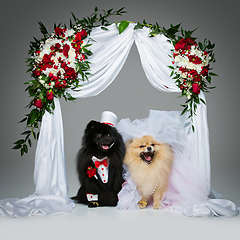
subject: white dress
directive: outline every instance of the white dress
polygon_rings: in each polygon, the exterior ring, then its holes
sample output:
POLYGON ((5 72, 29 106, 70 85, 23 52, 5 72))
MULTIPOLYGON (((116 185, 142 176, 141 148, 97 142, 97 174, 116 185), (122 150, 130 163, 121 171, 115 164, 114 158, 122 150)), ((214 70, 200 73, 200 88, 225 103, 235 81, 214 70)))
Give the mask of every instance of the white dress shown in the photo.
MULTIPOLYGON (((227 200, 214 199, 209 199, 209 184, 206 179, 206 175, 202 173, 194 160, 194 156, 189 149, 189 145, 185 129, 186 117, 180 115, 180 112, 176 111, 157 111, 151 110, 148 118, 138 120, 130 121, 130 119, 124 119, 119 122, 117 129, 125 141, 134 138, 139 138, 145 135, 152 135, 157 141, 167 143, 172 146, 174 153, 174 162, 172 172, 169 181, 169 187, 163 198, 162 203, 162 208, 170 208, 179 211, 188 216, 211 216, 216 215, 235 216, 238 214, 238 210, 234 204, 227 200)), ((118 195, 119 199, 118 206, 119 209, 134 209, 138 208, 138 202, 142 199, 125 165, 126 171, 124 175, 125 181, 121 190, 118 195)))

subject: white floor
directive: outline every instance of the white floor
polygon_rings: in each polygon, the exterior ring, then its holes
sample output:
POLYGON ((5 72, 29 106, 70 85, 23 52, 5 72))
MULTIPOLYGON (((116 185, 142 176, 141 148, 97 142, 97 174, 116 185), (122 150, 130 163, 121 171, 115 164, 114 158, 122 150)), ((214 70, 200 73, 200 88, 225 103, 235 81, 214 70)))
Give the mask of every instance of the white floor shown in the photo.
POLYGON ((174 211, 168 210, 159 210, 149 209, 131 211, 125 210, 117 210, 116 208, 106 207, 91 209, 84 205, 77 204, 76 208, 69 214, 50 216, 38 216, 19 218, 14 218, 0 217, 0 239, 4 240, 23 239, 46 240, 50 239, 54 240, 71 239, 90 239, 103 240, 131 239, 135 240, 140 239, 151 239, 151 237, 158 239, 195 240, 212 239, 220 240, 224 239, 229 240, 240 240, 240 215, 233 218, 219 218, 215 217, 211 218, 202 217, 198 218, 187 217, 174 211))

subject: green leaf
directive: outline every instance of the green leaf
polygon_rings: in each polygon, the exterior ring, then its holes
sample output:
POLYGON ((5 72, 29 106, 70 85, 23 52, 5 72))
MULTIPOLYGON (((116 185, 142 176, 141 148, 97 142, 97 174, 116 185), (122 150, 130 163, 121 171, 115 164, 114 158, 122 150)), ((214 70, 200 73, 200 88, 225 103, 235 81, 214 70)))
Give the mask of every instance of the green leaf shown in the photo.
POLYGON ((36 139, 36 134, 33 130, 32 132, 33 138, 36 139))
POLYGON ((118 27, 119 33, 120 35, 129 25, 129 21, 124 21, 120 22, 120 23, 118 27))
POLYGON ((36 82, 33 84, 33 89, 36 89, 40 87, 40 83, 36 82))
POLYGON ((20 134, 22 135, 27 135, 31 133, 31 131, 26 131, 22 133, 20 134))
POLYGON ((19 123, 25 122, 27 119, 27 117, 23 118, 20 122, 19 120, 19 123))
POLYGON ((218 75, 212 72, 209 72, 209 75, 214 76, 218 76, 218 75))
POLYGON ((199 44, 198 44, 201 50, 204 51, 204 48, 202 43, 200 41, 199 44))
POLYGON ((193 124, 192 127, 192 131, 195 132, 195 128, 193 124))
POLYGON ((13 149, 20 149, 21 147, 21 145, 17 145, 12 148, 13 149))
POLYGON ((16 145, 21 145, 25 142, 22 138, 21 140, 19 140, 13 143, 16 145))
POLYGON ((28 143, 31 148, 31 146, 32 144, 30 139, 28 139, 28 143))
POLYGON ((143 29, 143 25, 142 24, 141 25, 139 21, 134 27, 134 30, 143 29))
POLYGON ((101 29, 106 31, 110 30, 107 28, 102 26, 101 29))
POLYGON ((75 22, 78 20, 72 12, 71 13, 73 18, 75 22))
POLYGON ((25 151, 23 150, 25 149, 21 148, 21 156, 23 156, 25 151))
POLYGON ((28 90, 30 96, 35 96, 35 94, 37 91, 37 89, 29 88, 29 92, 28 90))
POLYGON ((211 85, 211 76, 209 76, 208 75, 207 80, 211 85))
POLYGON ((38 96, 40 100, 41 98, 41 101, 44 97, 42 93, 41 92, 38 96))
POLYGON ((206 106, 206 102, 201 98, 200 99, 206 106))
POLYGON ((187 106, 181 113, 181 115, 185 115, 183 114, 186 112, 188 108, 187 106))
POLYGON ((46 28, 42 22, 38 22, 40 26, 40 30, 43 35, 49 34, 48 33, 48 32, 46 28))
POLYGON ((28 152, 28 148, 26 144, 24 144, 23 147, 24 152, 27 153, 28 152))
POLYGON ((37 109, 33 109, 30 113, 27 121, 27 125, 32 125, 35 121, 37 118, 39 113, 37 109))

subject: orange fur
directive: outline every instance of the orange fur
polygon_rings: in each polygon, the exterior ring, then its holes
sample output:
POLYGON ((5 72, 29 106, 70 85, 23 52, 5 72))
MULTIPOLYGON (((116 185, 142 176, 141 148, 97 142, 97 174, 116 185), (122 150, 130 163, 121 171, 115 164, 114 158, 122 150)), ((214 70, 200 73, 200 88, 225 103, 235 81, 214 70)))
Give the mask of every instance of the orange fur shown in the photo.
POLYGON ((158 142, 151 136, 146 135, 141 138, 135 138, 131 140, 126 143, 127 148, 125 158, 123 162, 127 166, 131 176, 137 187, 142 197, 142 199, 139 203, 140 208, 145 208, 148 201, 152 196, 153 200, 153 207, 156 209, 162 208, 161 207, 160 203, 164 195, 168 188, 168 180, 171 173, 173 160, 174 156, 171 147, 167 144, 158 142), (141 152, 148 152, 151 147, 151 152, 155 152, 151 159, 151 163, 148 161, 144 161, 141 157, 141 152))

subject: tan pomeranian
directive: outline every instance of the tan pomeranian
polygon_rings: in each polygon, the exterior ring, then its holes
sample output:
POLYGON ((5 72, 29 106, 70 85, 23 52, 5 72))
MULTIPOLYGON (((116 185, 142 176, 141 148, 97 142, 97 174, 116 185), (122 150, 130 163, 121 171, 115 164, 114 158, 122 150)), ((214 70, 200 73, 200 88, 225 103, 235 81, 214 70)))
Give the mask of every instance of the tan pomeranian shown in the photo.
POLYGON ((123 162, 127 167, 131 176, 131 177, 137 186, 137 188, 142 197, 141 201, 139 201, 139 207, 142 209, 146 208, 149 200, 153 199, 153 209, 161 209, 161 201, 164 195, 168 188, 169 182, 169 177, 171 173, 174 156, 171 146, 165 143, 161 143, 157 141, 151 136, 146 135, 141 138, 135 138, 130 140, 125 143, 127 148, 125 158, 123 162))

